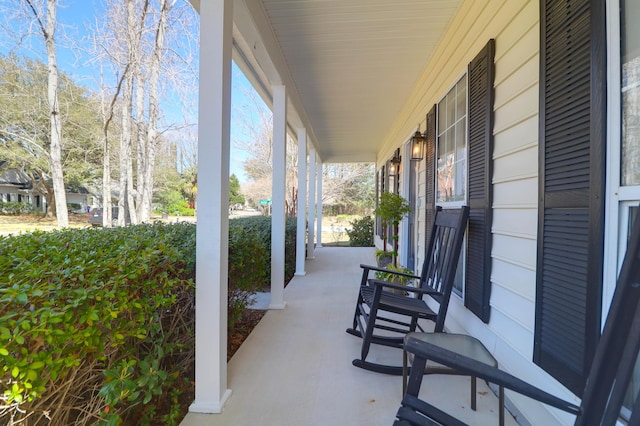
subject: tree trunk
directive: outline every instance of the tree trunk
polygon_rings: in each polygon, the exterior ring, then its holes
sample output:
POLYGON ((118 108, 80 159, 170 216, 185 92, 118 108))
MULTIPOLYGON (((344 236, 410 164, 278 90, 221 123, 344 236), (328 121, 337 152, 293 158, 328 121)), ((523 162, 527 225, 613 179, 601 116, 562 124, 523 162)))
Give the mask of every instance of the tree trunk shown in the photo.
POLYGON ((136 117, 135 122, 137 134, 136 136, 137 144, 137 175, 136 189, 137 187, 136 198, 137 214, 141 223, 147 220, 142 212, 143 204, 143 195, 145 186, 146 152, 146 140, 145 105, 145 77, 143 71, 143 67, 139 66, 136 69, 136 79, 137 83, 135 97, 135 105, 136 117))
POLYGON ((102 202, 103 210, 103 226, 110 227, 112 223, 111 178, 110 155, 108 140, 108 129, 110 118, 104 121, 103 134, 103 198, 102 202))
MULTIPOLYGON (((126 211, 129 212, 131 223, 136 224, 137 220, 135 209, 135 203, 133 197, 133 182, 132 145, 132 137, 131 133, 132 127, 132 111, 134 83, 134 72, 129 68, 124 84, 122 115, 122 128, 120 148, 120 178, 118 208, 118 225, 123 227, 126 223, 126 211)), ((134 41, 136 32, 135 25, 135 13, 133 0, 127 0, 127 59, 129 67, 135 67, 134 63, 135 61, 134 41)))
POLYGON ((133 80, 129 75, 125 78, 123 96, 122 100, 123 102, 121 113, 121 126, 122 124, 120 143, 120 150, 119 169, 120 173, 119 182, 118 209, 118 218, 117 222, 119 226, 125 226, 125 210, 127 207, 128 174, 129 168, 128 164, 131 160, 131 118, 132 88, 133 80))
MULTIPOLYGON (((130 35, 132 43, 132 53, 135 60, 135 76, 136 84, 135 105, 136 117, 135 121, 137 134, 136 136, 137 156, 137 171, 136 175, 137 179, 136 186, 136 215, 139 222, 143 222, 149 219, 143 214, 143 207, 144 189, 146 186, 146 144, 145 101, 146 77, 143 65, 144 61, 144 52, 141 45, 141 38, 150 1, 146 0, 143 4, 139 27, 137 31, 130 31, 130 35)), ((129 25, 133 24, 132 20, 129 25)))
POLYGON ((47 0, 46 26, 43 31, 47 54, 48 70, 48 97, 50 121, 50 147, 49 160, 50 162, 58 228, 68 227, 68 215, 66 203, 66 194, 65 190, 61 156, 62 134, 62 126, 59 112, 58 95, 58 74, 55 42, 54 38, 56 22, 56 18, 57 0, 47 0))
POLYGON ((141 220, 145 221, 149 220, 151 213, 151 207, 153 192, 155 161, 158 141, 157 124, 159 117, 159 108, 158 89, 162 54, 164 49, 167 19, 167 15, 171 9, 170 0, 162 0, 160 6, 160 12, 154 46, 152 51, 150 67, 149 92, 149 119, 146 144, 146 152, 144 166, 144 186, 141 190, 141 201, 140 212, 141 220))

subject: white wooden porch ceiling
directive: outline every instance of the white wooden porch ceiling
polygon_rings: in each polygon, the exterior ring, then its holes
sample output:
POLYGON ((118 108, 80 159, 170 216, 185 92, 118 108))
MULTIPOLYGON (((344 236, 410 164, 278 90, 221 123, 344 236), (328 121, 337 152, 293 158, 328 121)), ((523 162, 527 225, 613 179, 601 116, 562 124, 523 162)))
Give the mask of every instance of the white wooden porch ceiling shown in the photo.
POLYGON ((260 79, 267 77, 266 87, 274 83, 287 85, 291 104, 300 122, 306 126, 323 162, 374 161, 383 143, 426 65, 461 0, 236 0, 234 4, 234 40, 260 79), (263 57, 267 55, 272 63, 268 65, 263 57), (259 53, 262 47, 268 55, 259 53))

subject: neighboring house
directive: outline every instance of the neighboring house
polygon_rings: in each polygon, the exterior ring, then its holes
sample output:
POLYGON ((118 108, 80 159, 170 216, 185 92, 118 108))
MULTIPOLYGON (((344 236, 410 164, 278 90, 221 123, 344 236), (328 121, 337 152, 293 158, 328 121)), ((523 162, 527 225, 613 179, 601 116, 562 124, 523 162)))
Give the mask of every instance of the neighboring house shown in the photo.
MULTIPOLYGON (((476 335, 493 354, 502 368, 559 396, 578 401, 610 303, 630 226, 640 210, 640 38, 640 2, 628 0, 511 0, 459 1, 351 2, 261 0, 253 2, 191 2, 200 10, 202 35, 209 47, 200 57, 208 61, 200 80, 200 140, 217 141, 200 147, 201 160, 212 163, 208 181, 214 189, 199 186, 201 200, 219 200, 224 190, 224 162, 215 157, 225 151, 225 104, 225 74, 220 66, 234 58, 274 109, 274 148, 283 140, 278 126, 296 130, 300 149, 309 149, 309 168, 315 168, 316 162, 375 161, 377 165, 377 191, 398 191, 415 206, 415 214, 401 224, 400 258, 409 268, 421 265, 429 226, 435 207, 451 208, 466 204, 472 208, 461 272, 446 322, 447 330, 476 335), (411 162, 409 141, 417 126, 426 135, 426 158, 411 162), (401 172, 390 174, 391 162, 399 148, 401 172), (233 3, 233 15, 223 13, 233 3), (229 28, 215 33, 209 28, 229 28)), ((224 351, 216 342, 219 335, 196 334, 201 351, 196 359, 197 395, 192 411, 221 410, 227 395, 224 361, 206 365, 211 351, 224 351)), ((513 408, 532 424, 572 424, 573 419, 523 397, 509 394, 513 408)), ((198 220, 198 226, 225 230, 223 217, 216 214, 198 220)), ((214 273, 221 267, 213 261, 208 267, 198 263, 217 289, 224 285, 214 273)), ((204 307, 219 300, 206 293, 196 294, 204 307)), ((310 172, 309 207, 313 204, 314 175, 310 172)), ((216 318, 197 317, 202 327, 209 327, 216 318)), ((640 388, 640 374, 633 375, 632 392, 640 388)), ((278 217, 278 201, 273 197, 274 217, 278 217)), ((214 206, 199 205, 200 211, 214 211, 214 206)), ((274 178, 274 191, 284 182, 274 178)))
POLYGON ((2 162, 0 162, 0 202, 15 202, 31 204, 36 211, 46 212, 46 202, 45 197, 34 189, 31 180, 27 174, 18 169, 2 168, 2 162))
MULTIPOLYGON (((21 170, 4 167, 0 160, 0 202, 16 202, 29 204, 33 206, 34 211, 46 213, 46 197, 35 188, 29 176, 21 170)), ((86 188, 78 186, 69 186, 66 193, 67 205, 76 205, 74 211, 78 213, 87 212, 87 206, 92 206, 95 196, 89 192, 86 188)))

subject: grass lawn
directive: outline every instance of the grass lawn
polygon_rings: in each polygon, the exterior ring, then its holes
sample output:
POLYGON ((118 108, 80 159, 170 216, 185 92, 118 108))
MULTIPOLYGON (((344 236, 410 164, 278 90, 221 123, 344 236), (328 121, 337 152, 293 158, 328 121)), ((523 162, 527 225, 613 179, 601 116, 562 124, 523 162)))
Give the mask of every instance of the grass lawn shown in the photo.
MULTIPOLYGON (((0 215, 0 235, 5 234, 23 232, 31 232, 36 230, 49 231, 57 229, 57 223, 55 218, 49 218, 31 215, 0 215)), ((349 238, 345 229, 351 229, 350 221, 361 217, 348 215, 323 217, 322 230, 322 243, 329 245, 341 245, 348 246, 349 238)), ((69 214, 69 227, 74 228, 81 228, 90 226, 87 221, 87 214, 69 214)), ((188 218, 181 218, 171 217, 163 221, 169 222, 180 220, 196 220, 192 217, 188 218)))
MULTIPOLYGON (((32 215, 0 215, 0 235, 24 232, 30 232, 38 230, 45 231, 51 231, 57 229, 57 222, 55 218, 50 218, 32 215)), ((69 214, 69 228, 82 228, 89 227, 88 218, 86 214, 69 214)), ((181 222, 186 221, 191 222, 196 220, 193 216, 183 216, 185 217, 170 216, 164 220, 159 217, 152 216, 152 221, 161 221, 167 223, 180 221, 181 222)))
POLYGON ((350 222, 361 217, 360 216, 348 215, 339 215, 337 216, 323 216, 322 225, 322 245, 341 245, 348 246, 349 238, 346 232, 346 229, 352 229, 350 222))
MULTIPOLYGON (((32 215, 0 215, 0 234, 14 233, 19 232, 30 232, 38 230, 49 231, 57 229, 57 222, 55 218, 50 218, 32 215)), ((89 226, 86 214, 69 214, 69 227, 74 228, 80 228, 89 226)))

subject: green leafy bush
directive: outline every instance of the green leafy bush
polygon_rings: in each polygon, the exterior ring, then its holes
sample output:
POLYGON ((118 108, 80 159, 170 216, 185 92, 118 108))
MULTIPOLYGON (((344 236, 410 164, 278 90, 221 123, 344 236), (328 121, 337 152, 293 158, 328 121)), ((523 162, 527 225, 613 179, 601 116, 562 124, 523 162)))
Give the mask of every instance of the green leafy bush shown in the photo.
POLYGON ((34 209, 32 205, 27 203, 19 202, 4 202, 0 201, 0 213, 8 215, 15 215, 33 213, 34 209))
MULTIPOLYGON (((236 218, 230 220, 230 235, 233 235, 234 229, 241 228, 245 232, 254 235, 261 244, 267 254, 265 273, 261 286, 267 288, 270 286, 271 274, 271 218, 262 216, 250 216, 246 217, 236 218)), ((288 282, 293 276, 295 272, 296 240, 297 219, 293 217, 286 218, 285 229, 285 282, 288 282)))
POLYGON ((185 353, 193 350, 193 272, 188 270, 188 253, 184 253, 173 243, 194 231, 186 226, 145 225, 110 229, 71 229, 47 233, 39 232, 0 239, 0 270, 11 271, 0 278, 0 403, 14 408, 0 413, 9 422, 19 420, 22 416, 18 408, 30 416, 29 424, 38 424, 49 416, 51 424, 90 424, 102 420, 115 425, 123 419, 139 424, 153 423, 156 406, 160 405, 192 361, 185 353))
POLYGON ((352 229, 345 229, 350 239, 349 245, 355 247, 370 247, 374 245, 374 224, 373 219, 369 216, 365 216, 365 217, 351 221, 352 229))
MULTIPOLYGON (((196 227, 192 224, 179 223, 170 225, 156 224, 116 228, 70 229, 46 233, 38 232, 0 238, 0 270, 9 272, 0 275, 0 425, 29 418, 28 425, 48 424, 63 425, 107 424, 112 425, 176 424, 181 420, 178 397, 183 389, 192 387, 187 373, 192 371, 195 354, 194 318, 195 298, 194 284, 196 227)), ((229 250, 229 327, 233 326, 247 305, 249 296, 270 277, 270 223, 234 220, 230 227, 229 250)), ((295 225, 292 230, 288 221, 287 236, 292 232, 295 243, 295 225)), ((287 269, 295 269, 295 257, 287 269)))
POLYGON ((69 213, 78 212, 82 211, 82 205, 79 203, 67 203, 67 210, 69 213))
POLYGON ((263 284, 266 278, 266 272, 270 255, 259 238, 251 229, 243 228, 240 223, 230 228, 229 239, 229 259, 228 320, 229 327, 233 327, 241 317, 243 312, 249 305, 250 296, 256 292, 263 284))

